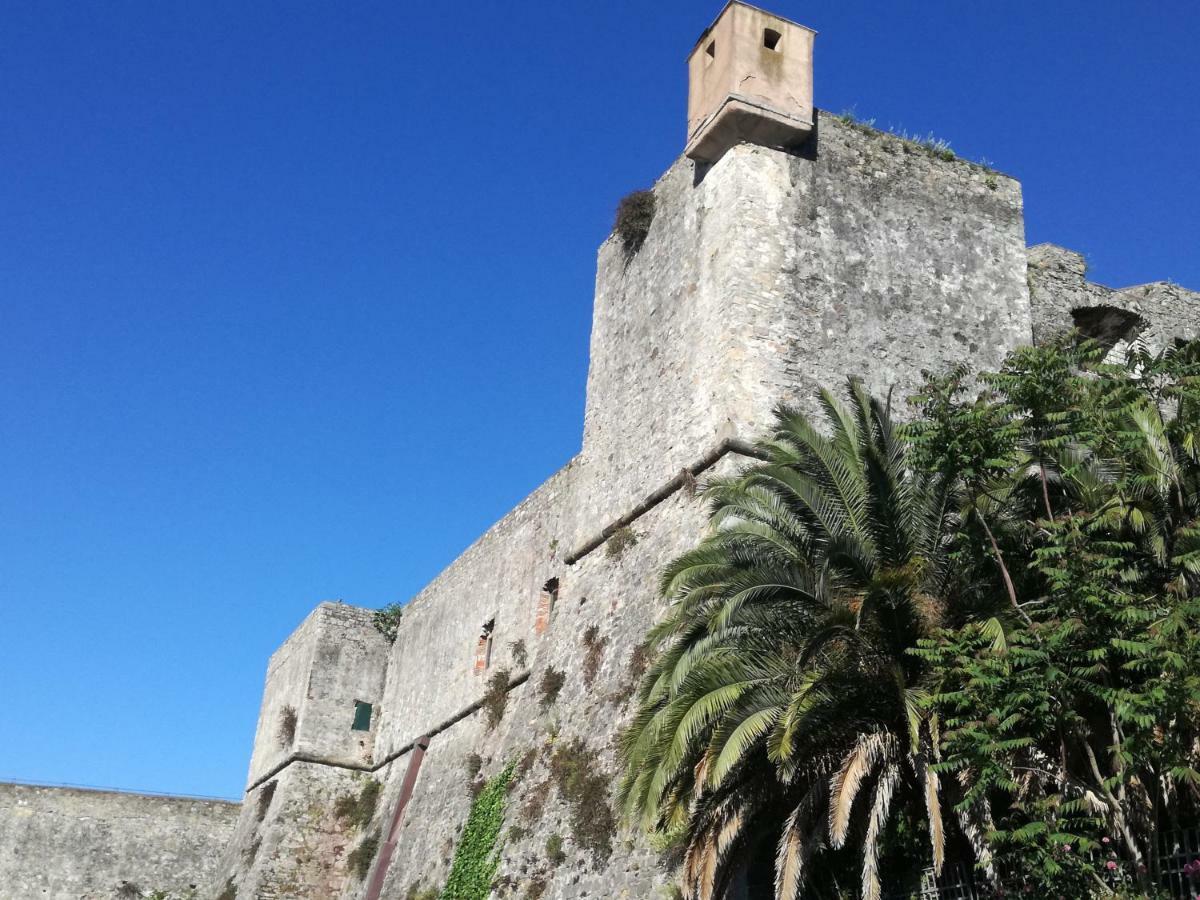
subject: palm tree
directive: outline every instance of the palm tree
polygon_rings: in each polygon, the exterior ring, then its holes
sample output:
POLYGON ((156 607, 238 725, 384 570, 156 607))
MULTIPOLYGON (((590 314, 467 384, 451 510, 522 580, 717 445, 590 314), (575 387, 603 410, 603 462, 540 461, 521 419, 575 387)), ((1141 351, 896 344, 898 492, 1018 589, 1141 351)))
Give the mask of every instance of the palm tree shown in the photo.
POLYGON ((959 514, 951 477, 913 472, 889 408, 851 380, 845 405, 827 391, 819 395, 824 427, 795 409, 779 408, 770 437, 758 445, 764 461, 704 489, 711 503, 711 532, 696 548, 674 561, 662 575, 661 590, 672 601, 667 615, 650 636, 661 650, 642 684, 635 718, 621 740, 626 769, 619 794, 627 817, 660 832, 683 835, 686 849, 682 877, 688 897, 705 900, 720 896, 760 840, 775 842, 775 893, 782 900, 820 889, 813 855, 840 858, 861 846, 861 897, 879 900, 881 846, 899 807, 913 812, 927 824, 932 865, 940 870, 945 848, 939 780, 935 772, 937 723, 924 707, 923 662, 908 651, 944 621, 952 571, 946 552, 959 514))

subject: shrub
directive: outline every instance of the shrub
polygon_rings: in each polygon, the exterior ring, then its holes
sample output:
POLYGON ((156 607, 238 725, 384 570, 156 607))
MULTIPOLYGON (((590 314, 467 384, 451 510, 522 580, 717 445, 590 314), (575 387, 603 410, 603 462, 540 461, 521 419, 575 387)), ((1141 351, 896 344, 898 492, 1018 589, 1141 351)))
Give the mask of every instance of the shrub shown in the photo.
POLYGON ((265 818, 273 799, 277 786, 277 782, 273 780, 264 785, 261 789, 258 797, 256 809, 257 821, 261 823, 265 818))
POLYGON ((522 639, 512 642, 509 646, 511 655, 514 663, 518 668, 523 669, 528 666, 528 652, 526 642, 522 639))
POLYGON ((374 612, 372 619, 374 627, 382 634, 389 643, 394 643, 402 615, 402 605, 398 603, 392 603, 374 612))
POLYGON ((483 766, 483 758, 477 753, 471 753, 464 759, 464 766, 469 780, 474 780, 479 774, 483 766))
POLYGON ((344 795, 336 801, 334 809, 335 814, 338 819, 347 821, 349 825, 357 829, 365 828, 373 818, 377 808, 379 796, 382 789, 381 783, 368 777, 357 795, 351 794, 344 795))
POLYGON ((361 881, 365 879, 377 854, 382 834, 378 830, 363 839, 359 845, 348 855, 347 860, 348 865, 357 879, 361 881))
POLYGON ((551 773, 561 797, 569 806, 573 840, 575 844, 591 853, 595 862, 602 863, 611 855, 613 837, 616 831, 616 823, 608 798, 609 775, 601 768, 596 752, 588 748, 581 739, 577 738, 556 748, 550 762, 551 773))
POLYGON ((555 703, 565 683, 565 673, 551 667, 544 670, 538 686, 539 696, 539 708, 544 714, 555 703))
POLYGON ((644 641, 635 646, 630 656, 628 674, 635 681, 641 680, 647 670, 653 658, 653 653, 650 643, 644 641))
POLYGON ((557 866, 562 864, 568 858, 563 849, 563 838, 556 833, 549 836, 546 842, 545 847, 547 859, 551 864, 557 866))
POLYGON ((436 888, 421 889, 420 882, 413 882, 409 887, 405 895, 405 900, 437 900, 442 892, 436 888))
POLYGON ((529 748, 518 763, 514 772, 513 783, 523 781, 528 775, 537 759, 538 753, 537 748, 529 748))
POLYGON ((288 749, 294 744, 298 720, 297 712, 293 706, 285 705, 281 711, 277 734, 278 745, 283 749, 288 749))
POLYGON ((123 881, 117 889, 117 897, 121 900, 139 900, 142 895, 140 887, 133 882, 123 881))
POLYGON ((535 824, 541 820, 544 811, 546 792, 549 787, 549 782, 544 782, 535 786, 526 798, 522 807, 521 816, 526 823, 535 824))
POLYGON ((650 663, 652 656, 650 645, 646 642, 641 642, 632 650, 630 657, 626 677, 622 685, 609 696, 610 700, 619 706, 625 705, 635 694, 638 686, 650 663))
POLYGON ((623 526, 615 531, 606 542, 605 554, 607 559, 618 559, 629 549, 638 544, 638 537, 631 527, 623 526))
POLYGON ((592 624, 584 633, 583 642, 587 648, 582 667, 582 672, 584 683, 587 687, 591 687, 598 673, 603 660, 605 649, 607 645, 607 639, 600 637, 599 627, 592 624))
POLYGON ((633 191, 623 198, 618 205, 614 227, 614 232, 621 242, 627 257, 632 257, 640 250, 649 232, 655 213, 656 204, 654 192, 650 190, 633 191))
POLYGON ((482 703, 487 715, 489 729, 493 729, 502 719, 507 706, 510 673, 509 669, 500 669, 495 672, 488 682, 486 691, 482 703))

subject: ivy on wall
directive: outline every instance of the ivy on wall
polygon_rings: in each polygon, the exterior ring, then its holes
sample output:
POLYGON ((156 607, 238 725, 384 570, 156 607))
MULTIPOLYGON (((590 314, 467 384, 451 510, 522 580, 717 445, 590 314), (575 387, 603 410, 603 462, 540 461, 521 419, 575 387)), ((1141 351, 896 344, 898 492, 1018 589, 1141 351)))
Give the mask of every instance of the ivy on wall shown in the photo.
POLYGON ((510 765, 490 780, 474 800, 460 840, 456 849, 448 879, 440 900, 486 900, 490 893, 492 884, 499 862, 498 841, 503 822, 508 785, 513 776, 514 766, 510 765))

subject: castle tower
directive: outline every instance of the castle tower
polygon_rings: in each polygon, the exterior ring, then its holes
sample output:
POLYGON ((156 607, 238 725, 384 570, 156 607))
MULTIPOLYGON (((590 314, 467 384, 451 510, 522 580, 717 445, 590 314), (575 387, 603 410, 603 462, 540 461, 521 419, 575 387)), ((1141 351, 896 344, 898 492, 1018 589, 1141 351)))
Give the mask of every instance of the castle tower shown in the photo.
POLYGON ((713 24, 701 36, 689 55, 688 137, 685 155, 699 162, 715 162, 732 146, 742 141, 773 147, 791 147, 804 142, 813 127, 813 47, 815 31, 737 0, 730 0, 713 24))

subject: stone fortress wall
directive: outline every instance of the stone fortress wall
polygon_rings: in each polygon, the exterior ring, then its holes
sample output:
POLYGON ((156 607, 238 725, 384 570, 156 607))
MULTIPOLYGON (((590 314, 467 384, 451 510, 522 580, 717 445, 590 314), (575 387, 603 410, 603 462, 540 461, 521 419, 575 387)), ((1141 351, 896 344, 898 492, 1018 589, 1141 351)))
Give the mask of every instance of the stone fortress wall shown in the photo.
MULTIPOLYGON (((712 157, 678 159, 653 187, 657 212, 643 246, 631 256, 614 236, 599 251, 581 452, 475 542, 406 606, 393 644, 374 630, 370 612, 339 604, 321 604, 270 659, 244 799, 223 853, 200 894, 218 900, 283 898, 405 900, 443 884, 479 780, 517 763, 499 862, 497 896, 519 898, 664 898, 672 896, 661 854, 615 822, 610 796, 616 780, 615 739, 628 716, 648 629, 664 611, 657 573, 703 534, 707 516, 694 482, 744 465, 779 402, 813 411, 815 391, 860 375, 877 394, 893 391, 897 404, 920 383, 922 371, 966 362, 978 368, 996 367, 1010 349, 1075 326, 1118 349, 1137 337, 1156 350, 1200 329, 1200 295, 1165 282, 1117 291, 1087 282, 1082 256, 1052 245, 1026 248, 1020 183, 1006 175, 820 112, 805 143, 791 151, 733 142, 727 130, 709 134, 712 157), (356 824, 343 812, 375 784, 381 792, 368 820, 356 824), (547 703, 540 687, 548 671, 564 677, 558 699, 547 703), (585 776, 565 795, 558 778, 565 760, 585 776), (506 706, 494 728, 484 699, 506 706)), ((76 838, 78 850, 108 882, 120 866, 102 859, 112 836, 97 828, 76 838)), ((740 48, 745 66, 773 65, 771 53, 788 52, 786 28, 782 44, 740 48)), ((30 875, 29 863, 0 856, 0 878, 30 875)), ((0 807, 0 836, 19 841, 13 810, 0 807)), ((161 830, 187 829, 190 818, 163 807, 161 830)), ((224 834, 196 824, 196 839, 211 849, 224 834)), ((55 884, 46 897, 92 896, 55 884)))
POLYGON ((233 836, 241 805, 235 802, 146 795, 95 790, 0 783, 0 900, 107 900, 119 896, 123 884, 145 891, 171 891, 180 896, 203 889, 216 877, 221 856, 233 836))
POLYGON ((810 407, 815 389, 860 374, 874 390, 904 396, 919 383, 921 371, 963 362, 994 368, 1009 349, 1073 326, 1091 328, 1112 344, 1138 335, 1154 349, 1198 333, 1200 296, 1168 283, 1117 291, 1087 282, 1079 255, 1051 245, 1025 248, 1020 186, 1015 180, 964 161, 946 160, 899 139, 820 113, 814 135, 797 153, 741 144, 711 167, 681 158, 655 184, 656 215, 644 247, 630 258, 614 237, 600 247, 583 444, 580 454, 472 545, 406 607, 394 645, 383 651, 367 618, 342 606, 339 628, 316 634, 309 619, 272 659, 242 817, 213 891, 235 886, 238 897, 409 897, 443 883, 471 801, 473 756, 486 777, 519 760, 520 777, 509 798, 497 896, 562 898, 669 897, 667 870, 639 835, 616 829, 607 848, 585 821, 605 818, 604 808, 580 809, 556 787, 548 764, 556 748, 573 747, 609 788, 615 783, 614 740, 627 716, 642 636, 663 610, 656 575, 670 558, 691 546, 706 528, 704 504, 687 489, 691 479, 736 469, 779 401, 810 407), (273 745, 281 705, 317 702, 327 733, 290 752, 273 745), (383 785, 373 822, 355 829, 331 812, 339 798, 355 795, 369 778, 383 785), (378 698, 370 741, 345 751, 356 700, 378 698), (492 729, 479 703, 501 670, 511 682, 504 718, 492 729), (386 848, 363 881, 350 871, 349 854, 373 833, 386 848), (543 706, 537 686, 550 668, 565 674, 558 701, 543 706), (637 541, 617 554, 605 540, 621 527, 637 541), (283 674, 283 657, 307 659, 308 673, 283 674), (545 848, 556 835, 567 858, 557 862, 545 848), (258 800, 273 782, 269 804, 258 800))

